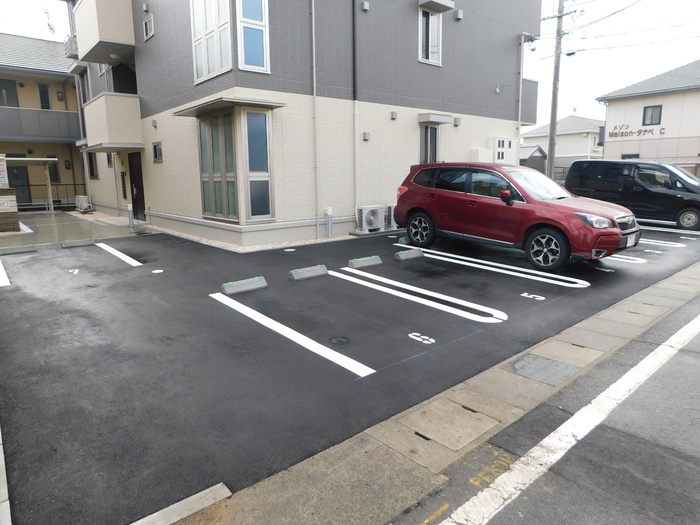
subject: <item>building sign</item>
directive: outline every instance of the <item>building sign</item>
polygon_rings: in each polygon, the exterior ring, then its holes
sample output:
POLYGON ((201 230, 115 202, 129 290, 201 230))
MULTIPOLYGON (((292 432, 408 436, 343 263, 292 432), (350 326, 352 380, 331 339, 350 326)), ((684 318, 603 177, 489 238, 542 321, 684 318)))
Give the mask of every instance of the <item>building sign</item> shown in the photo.
POLYGON ((608 138, 653 138, 663 136, 666 132, 666 128, 660 127, 651 127, 647 126, 637 129, 632 128, 629 124, 621 124, 613 126, 612 130, 607 130, 608 138))
POLYGON ((4 185, 9 186, 9 180, 8 175, 7 166, 4 155, 0 157, 0 185, 4 185))

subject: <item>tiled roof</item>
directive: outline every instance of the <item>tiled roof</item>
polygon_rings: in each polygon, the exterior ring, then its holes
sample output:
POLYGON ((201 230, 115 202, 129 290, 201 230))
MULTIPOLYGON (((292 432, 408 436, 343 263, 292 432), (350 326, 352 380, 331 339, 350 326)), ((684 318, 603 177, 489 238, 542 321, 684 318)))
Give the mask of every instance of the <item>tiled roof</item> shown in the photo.
POLYGON ((597 100, 602 101, 613 99, 635 97, 645 95, 700 89, 700 60, 699 60, 629 86, 612 92, 597 99, 597 100))
POLYGON ((73 61, 66 57, 63 43, 0 33, 0 68, 8 67, 33 71, 67 74, 69 68, 73 61))
MULTIPOLYGON (((604 121, 575 116, 572 115, 557 121, 557 135, 578 133, 587 132, 598 132, 600 127, 604 125, 604 121)), ((549 124, 529 131, 521 135, 525 137, 549 136, 549 124)))

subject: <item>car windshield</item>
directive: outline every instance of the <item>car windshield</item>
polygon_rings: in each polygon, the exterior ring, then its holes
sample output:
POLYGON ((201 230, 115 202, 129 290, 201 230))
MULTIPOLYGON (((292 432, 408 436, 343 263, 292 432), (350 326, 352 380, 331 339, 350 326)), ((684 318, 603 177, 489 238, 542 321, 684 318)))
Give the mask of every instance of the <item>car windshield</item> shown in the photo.
POLYGON ((690 185, 696 186, 700 186, 700 180, 696 177, 690 173, 682 169, 672 165, 664 165, 680 178, 684 182, 690 185))
POLYGON ((527 192, 531 196, 539 200, 550 200, 561 199, 571 197, 571 194, 558 184, 541 173, 535 170, 528 168, 506 168, 505 170, 512 180, 527 192))

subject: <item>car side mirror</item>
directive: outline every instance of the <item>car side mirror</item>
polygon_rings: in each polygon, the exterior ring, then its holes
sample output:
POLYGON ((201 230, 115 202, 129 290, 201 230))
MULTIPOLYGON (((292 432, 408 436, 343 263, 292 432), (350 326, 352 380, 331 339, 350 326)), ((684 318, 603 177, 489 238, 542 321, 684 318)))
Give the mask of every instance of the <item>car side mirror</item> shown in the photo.
POLYGON ((499 194, 501 200, 507 204, 508 206, 512 206, 514 204, 514 200, 513 200, 511 191, 509 190, 501 190, 499 194))
POLYGON ((672 181, 670 179, 666 179, 665 181, 664 179, 663 186, 667 189, 672 189, 673 187, 672 181))

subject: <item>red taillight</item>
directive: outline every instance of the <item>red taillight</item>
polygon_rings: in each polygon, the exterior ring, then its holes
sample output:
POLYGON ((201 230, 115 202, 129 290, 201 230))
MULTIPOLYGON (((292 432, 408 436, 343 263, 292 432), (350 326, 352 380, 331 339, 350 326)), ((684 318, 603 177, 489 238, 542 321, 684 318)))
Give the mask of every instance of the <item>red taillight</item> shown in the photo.
POLYGON ((397 191, 397 201, 403 193, 404 193, 409 189, 405 186, 400 186, 397 191))

